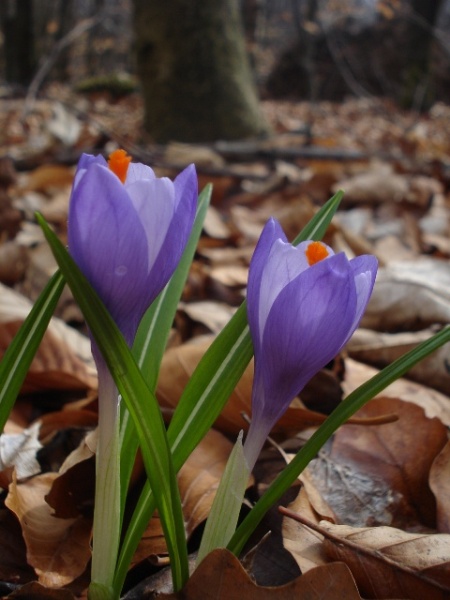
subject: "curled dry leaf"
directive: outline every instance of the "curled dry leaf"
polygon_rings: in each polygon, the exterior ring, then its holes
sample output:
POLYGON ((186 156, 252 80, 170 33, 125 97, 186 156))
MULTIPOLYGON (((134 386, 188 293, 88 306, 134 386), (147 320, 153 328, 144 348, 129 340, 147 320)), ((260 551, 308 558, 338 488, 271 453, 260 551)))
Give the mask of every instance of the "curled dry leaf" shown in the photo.
POLYGON ((386 267, 379 269, 376 284, 370 301, 362 321, 362 326, 371 329, 382 331, 398 331, 423 329, 435 324, 447 324, 450 320, 450 274, 449 261, 429 258, 422 258, 412 261, 392 262, 386 267))
MULTIPOLYGON (((88 373, 94 384, 96 384, 96 372, 91 351, 90 340, 60 319, 56 318, 52 318, 49 325, 48 331, 56 338, 70 348, 77 358, 83 362, 88 373)), ((21 294, 12 289, 0 284, 0 323, 21 323, 28 315, 32 307, 32 303, 21 294)), ((3 353, 10 341, 1 337, 6 334, 0 335, 0 349, 3 353)))
MULTIPOLYGON (((341 563, 336 563, 317 568, 285 585, 274 587, 263 587, 255 584, 234 555, 224 549, 218 549, 210 553, 202 562, 191 577, 182 591, 176 594, 161 594, 157 596, 163 600, 225 600, 278 600, 291 600, 296 597, 311 600, 331 600, 330 593, 332 589, 333 598, 339 598, 343 600, 361 600, 352 576, 347 567, 341 563)), ((139 597, 143 599, 153 597, 145 592, 139 597)))
POLYGON ((51 588, 61 587, 70 583, 84 572, 91 555, 89 542, 91 533, 91 521, 82 517, 74 519, 61 519, 53 516, 51 507, 46 503, 44 499, 57 475, 56 473, 47 473, 32 478, 23 483, 18 483, 15 479, 9 488, 9 492, 5 502, 6 506, 15 513, 21 525, 23 537, 27 547, 27 561, 35 570, 41 584, 51 588))
POLYGON ((63 589, 50 589, 47 587, 41 585, 37 582, 33 581, 28 583, 21 587, 19 589, 8 595, 8 599, 12 600, 17 598, 25 600, 76 600, 76 598, 71 591, 63 589))
MULTIPOLYGON (((450 427, 450 403, 448 397, 437 391, 415 382, 403 378, 399 378, 384 390, 378 397, 385 397, 398 398, 421 407, 425 414, 430 419, 436 417, 445 425, 450 427)), ((379 372, 377 369, 351 359, 346 359, 346 375, 342 385, 346 396, 379 372)))
POLYGON ((442 450, 436 457, 431 467, 429 482, 432 490, 436 499, 437 509, 437 528, 440 533, 450 533, 450 442, 448 442, 442 450))
POLYGON ((412 404, 389 398, 381 398, 370 402, 357 414, 368 417, 393 411, 400 417, 397 422, 369 428, 356 425, 346 425, 341 428, 302 474, 301 479, 311 500, 318 493, 332 511, 334 521, 355 526, 378 525, 391 525, 409 529, 423 526, 434 527, 436 522, 435 501, 428 482, 431 465, 447 441, 446 427, 437 419, 427 419, 420 408, 412 404))
POLYGON ((446 600, 450 594, 450 534, 427 534, 409 533, 390 527, 378 527, 356 528, 344 525, 336 525, 327 521, 322 521, 317 525, 290 511, 280 508, 284 514, 299 521, 319 534, 323 541, 323 548, 329 559, 345 562, 354 576, 361 594, 367 598, 387 599, 392 598, 407 598, 411 600, 446 600))
MULTIPOLYGON (((91 389, 96 386, 96 378, 89 371, 86 366, 76 355, 64 341, 47 331, 33 360, 22 387, 22 393, 32 393, 42 389, 63 390, 82 390, 91 389)), ((9 345, 22 324, 20 321, 5 323, 0 323, 0 352, 3 353, 9 345)))
MULTIPOLYGON (((356 331, 347 345, 346 349, 349 355, 356 360, 373 365, 378 368, 384 368, 402 355, 416 347, 420 343, 430 338, 436 331, 432 329, 428 329, 418 332, 382 333, 361 328, 356 331)), ((447 365, 449 350, 447 346, 443 346, 419 363, 408 372, 409 378, 434 388, 448 395, 450 394, 450 373, 447 365)))
POLYGON ((34 475, 40 472, 40 466, 36 458, 36 453, 42 446, 38 438, 41 423, 37 422, 33 425, 20 433, 5 433, 0 436, 0 487, 7 487, 9 481, 5 484, 2 471, 15 467, 16 476, 18 480, 34 475))

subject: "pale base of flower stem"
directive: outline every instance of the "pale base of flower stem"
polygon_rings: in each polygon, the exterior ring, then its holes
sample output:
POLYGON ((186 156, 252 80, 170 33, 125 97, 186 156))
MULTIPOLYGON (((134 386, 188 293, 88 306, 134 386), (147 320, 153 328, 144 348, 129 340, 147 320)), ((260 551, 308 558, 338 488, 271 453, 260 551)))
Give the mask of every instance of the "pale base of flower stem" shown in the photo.
POLYGON ((98 438, 96 454, 96 481, 93 532, 92 571, 92 582, 89 588, 89 600, 113 599, 112 591, 120 537, 120 458, 119 413, 118 390, 105 364, 101 365, 97 362, 99 381, 99 407, 98 438))
POLYGON ((117 597, 115 597, 112 588, 108 588, 103 585, 92 582, 89 586, 88 593, 88 600, 116 600, 117 597))
POLYGON ((250 472, 253 470, 262 448, 268 437, 273 425, 272 423, 261 423, 259 419, 253 418, 250 425, 243 448, 244 455, 250 472))
POLYGON ((213 549, 226 547, 235 531, 250 473, 243 451, 242 442, 242 430, 228 460, 223 474, 206 524, 197 558, 197 566, 213 549))

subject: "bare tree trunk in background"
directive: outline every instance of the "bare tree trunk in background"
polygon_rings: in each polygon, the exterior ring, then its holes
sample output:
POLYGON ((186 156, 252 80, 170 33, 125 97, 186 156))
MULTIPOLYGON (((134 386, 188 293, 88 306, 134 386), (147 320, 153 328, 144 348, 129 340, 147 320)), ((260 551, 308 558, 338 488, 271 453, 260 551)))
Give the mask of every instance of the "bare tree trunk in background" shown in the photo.
POLYGON ((5 66, 5 77, 8 82, 27 86, 30 82, 35 71, 37 62, 35 54, 33 19, 33 0, 3 0, 0 4, 1 25, 4 38, 5 66))
POLYGON ((432 101, 433 92, 430 88, 430 62, 432 43, 434 38, 433 33, 443 0, 411 0, 410 7, 410 16, 406 24, 408 30, 406 38, 408 43, 401 50, 408 58, 408 63, 402 78, 402 102, 408 106, 418 104, 425 109, 432 101))
MULTIPOLYGON (((58 24, 58 28, 54 37, 54 43, 58 43, 73 27, 74 22, 76 22, 74 11, 73 0, 61 0, 58 10, 58 15, 57 20, 58 24)), ((69 76, 70 54, 68 47, 62 51, 55 68, 55 79, 62 81, 67 80, 69 76)))
POLYGON ((145 128, 157 142, 166 142, 172 140, 197 142, 221 139, 236 139, 259 135, 268 130, 261 116, 253 80, 245 47, 238 0, 134 0, 134 21, 137 67, 142 84, 145 106, 145 128))

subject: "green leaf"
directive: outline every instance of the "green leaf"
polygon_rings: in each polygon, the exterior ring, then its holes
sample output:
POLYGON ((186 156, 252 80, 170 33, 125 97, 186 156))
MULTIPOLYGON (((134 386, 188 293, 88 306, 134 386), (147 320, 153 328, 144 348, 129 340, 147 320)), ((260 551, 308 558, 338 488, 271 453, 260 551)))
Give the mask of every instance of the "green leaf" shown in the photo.
POLYGON ((296 480, 300 474, 335 431, 366 403, 392 383, 409 371, 412 367, 442 346, 450 341, 450 326, 446 326, 444 329, 395 361, 349 395, 333 412, 307 442, 290 463, 284 469, 253 508, 239 527, 228 545, 228 549, 238 556, 244 545, 271 506, 275 504, 296 480))
MULTIPOLYGON (((36 216, 50 245, 56 260, 84 316, 97 345, 100 350, 133 419, 139 439, 146 471, 155 497, 156 504, 164 531, 169 552, 175 589, 181 589, 188 577, 187 551, 180 497, 164 425, 159 407, 155 397, 148 387, 122 335, 101 301, 57 237, 51 230, 41 215, 36 216)), ((119 527, 120 523, 112 523, 111 527, 119 527)))
POLYGON ((4 427, 24 380, 54 312, 65 284, 63 277, 59 271, 53 275, 40 295, 4 355, 0 364, 0 432, 4 427))
POLYGON ((197 566, 212 551, 217 548, 225 548, 236 528, 250 473, 244 454, 242 442, 243 432, 241 431, 230 455, 224 472, 222 476, 204 529, 196 563, 197 566))
MULTIPOLYGON (((244 302, 210 346, 195 370, 185 388, 168 429, 168 437, 173 456, 175 470, 179 470, 187 458, 214 423, 253 356, 253 348, 247 324, 246 303, 244 302)), ((295 240, 296 244, 308 239, 318 240, 322 238, 341 202, 343 194, 340 190, 314 216, 295 240)), ((125 540, 119 557, 114 585, 115 590, 120 592, 124 581, 127 569, 140 538, 136 535, 125 540)), ((143 528, 148 522, 154 510, 154 503, 149 486, 145 485, 135 516, 143 528)))

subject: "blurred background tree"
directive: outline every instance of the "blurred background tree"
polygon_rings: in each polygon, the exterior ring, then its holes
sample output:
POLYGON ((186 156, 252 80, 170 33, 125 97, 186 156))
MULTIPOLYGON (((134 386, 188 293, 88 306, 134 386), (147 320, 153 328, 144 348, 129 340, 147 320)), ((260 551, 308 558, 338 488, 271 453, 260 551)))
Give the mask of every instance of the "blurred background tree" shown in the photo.
POLYGON ((5 78, 8 82, 25 86, 29 84, 37 67, 37 59, 35 49, 34 20, 34 0, 3 0, 0 4, 0 11, 1 27, 3 35, 5 78))
POLYGON ((259 135, 268 131, 260 112, 254 81, 246 51, 238 0, 134 0, 134 23, 137 69, 141 82, 145 105, 145 128, 157 142, 176 140, 191 142, 210 141, 217 139, 236 139, 259 135))
POLYGON ((153 140, 163 142, 173 139, 199 142, 217 139, 232 139, 259 135, 267 130, 260 113, 258 97, 310 101, 329 100, 339 102, 349 96, 390 98, 407 107, 426 109, 436 100, 450 102, 450 0, 86 0, 0 0, 2 35, 0 39, 0 65, 4 82, 17 84, 32 91, 32 96, 48 81, 65 81, 86 92, 104 90, 114 97, 139 89, 145 102, 144 125, 153 140))

